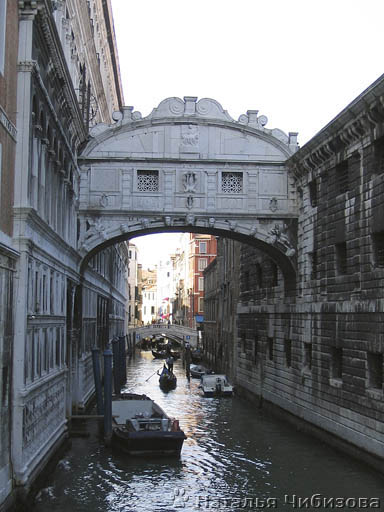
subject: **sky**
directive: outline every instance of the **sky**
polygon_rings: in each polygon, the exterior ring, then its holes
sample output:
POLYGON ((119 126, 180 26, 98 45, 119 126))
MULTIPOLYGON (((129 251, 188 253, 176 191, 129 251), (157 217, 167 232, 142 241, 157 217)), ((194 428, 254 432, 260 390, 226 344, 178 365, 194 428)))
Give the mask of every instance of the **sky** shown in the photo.
MULTIPOLYGON (((165 98, 191 96, 214 98, 236 120, 249 109, 257 110, 268 118, 267 128, 278 128, 286 132, 298 132, 298 140, 301 147, 319 131, 384 72, 383 59, 383 38, 384 0, 183 0, 112 0, 112 4, 125 105, 131 105, 145 117, 165 98)), ((162 251, 168 244, 156 242, 157 251, 162 251)), ((140 244, 148 245, 148 236, 136 240, 140 244)))

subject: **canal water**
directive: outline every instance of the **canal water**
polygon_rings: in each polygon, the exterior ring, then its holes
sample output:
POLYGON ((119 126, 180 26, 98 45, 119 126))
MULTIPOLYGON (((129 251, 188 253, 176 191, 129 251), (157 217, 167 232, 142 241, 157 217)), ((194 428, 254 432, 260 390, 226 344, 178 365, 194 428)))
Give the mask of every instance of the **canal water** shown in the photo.
POLYGON ((226 398, 203 398, 197 379, 186 380, 181 361, 176 361, 174 370, 178 378, 177 388, 167 393, 160 390, 157 375, 150 376, 163 365, 161 361, 152 359, 152 353, 141 351, 129 363, 126 390, 146 394, 155 400, 170 416, 178 418, 188 438, 184 443, 180 459, 149 459, 132 458, 113 452, 102 444, 93 423, 88 423, 92 434, 87 438, 73 438, 71 448, 59 463, 44 487, 39 493, 31 510, 36 512, 158 512, 212 510, 234 511, 243 510, 322 510, 343 509, 366 510, 379 504, 379 510, 384 510, 384 479, 366 466, 340 453, 238 397, 226 398), (312 507, 309 500, 312 496, 312 507))

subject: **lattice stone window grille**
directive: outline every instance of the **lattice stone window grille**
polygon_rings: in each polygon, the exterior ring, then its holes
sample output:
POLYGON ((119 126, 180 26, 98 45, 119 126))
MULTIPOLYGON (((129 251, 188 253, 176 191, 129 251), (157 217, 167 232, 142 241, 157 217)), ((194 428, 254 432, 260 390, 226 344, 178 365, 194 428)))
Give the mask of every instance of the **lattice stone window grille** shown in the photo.
POLYGON ((138 191, 143 192, 159 192, 159 172, 156 170, 137 170, 137 187, 138 191))
POLYGON ((222 172, 222 184, 221 188, 223 193, 230 194, 239 194, 243 192, 243 173, 239 172, 222 172))

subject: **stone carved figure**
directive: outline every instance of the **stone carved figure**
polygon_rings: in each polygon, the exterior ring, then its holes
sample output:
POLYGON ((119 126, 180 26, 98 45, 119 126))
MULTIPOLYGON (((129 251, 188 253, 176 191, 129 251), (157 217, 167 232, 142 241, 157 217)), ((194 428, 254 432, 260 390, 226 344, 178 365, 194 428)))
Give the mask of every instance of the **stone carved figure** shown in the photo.
POLYGON ((106 208, 104 207, 108 206, 108 197, 104 192, 100 198, 99 202, 101 207, 106 208))
POLYGON ((210 228, 213 228, 215 224, 216 220, 215 222, 215 218, 211 217, 208 220, 208 224, 210 228))
POLYGON ((172 226, 172 218, 170 216, 166 216, 164 219, 164 224, 167 226, 172 226))
POLYGON ((278 208, 278 202, 276 198, 274 197, 272 198, 271 199, 269 205, 270 210, 273 212, 275 212, 278 208))
POLYGON ((187 129, 182 131, 181 135, 182 139, 182 145, 187 146, 196 146, 198 145, 199 137, 198 130, 196 126, 192 125, 188 125, 187 129))
POLYGON ((191 172, 187 172, 183 174, 183 180, 184 192, 192 192, 192 193, 196 192, 197 179, 196 174, 197 173, 191 172))
POLYGON ((268 237, 267 241, 272 245, 279 246, 283 248, 286 255, 290 257, 294 255, 296 251, 295 250, 289 238, 288 231, 288 227, 284 222, 282 228, 277 223, 268 233, 268 237))
POLYGON ((195 218, 193 214, 188 214, 186 217, 186 224, 189 225, 194 225, 195 221, 195 218))
POLYGON ((188 209, 191 209, 193 206, 194 199, 192 195, 188 196, 186 204, 188 209))

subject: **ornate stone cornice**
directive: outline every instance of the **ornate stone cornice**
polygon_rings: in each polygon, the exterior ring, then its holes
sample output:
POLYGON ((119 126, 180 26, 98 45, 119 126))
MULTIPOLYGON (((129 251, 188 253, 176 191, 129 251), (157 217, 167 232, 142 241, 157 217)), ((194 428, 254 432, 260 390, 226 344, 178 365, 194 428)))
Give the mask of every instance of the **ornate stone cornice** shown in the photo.
POLYGON ((83 141, 86 139, 87 135, 72 82, 63 51, 57 32, 56 26, 46 0, 42 6, 38 11, 37 19, 39 23, 54 70, 61 83, 61 89, 71 113, 71 117, 80 140, 83 141))
POLYGON ((364 92, 294 155, 287 160, 287 164, 297 179, 304 174, 322 166, 331 158, 340 154, 367 138, 374 139, 382 134, 384 127, 384 75, 364 92))

